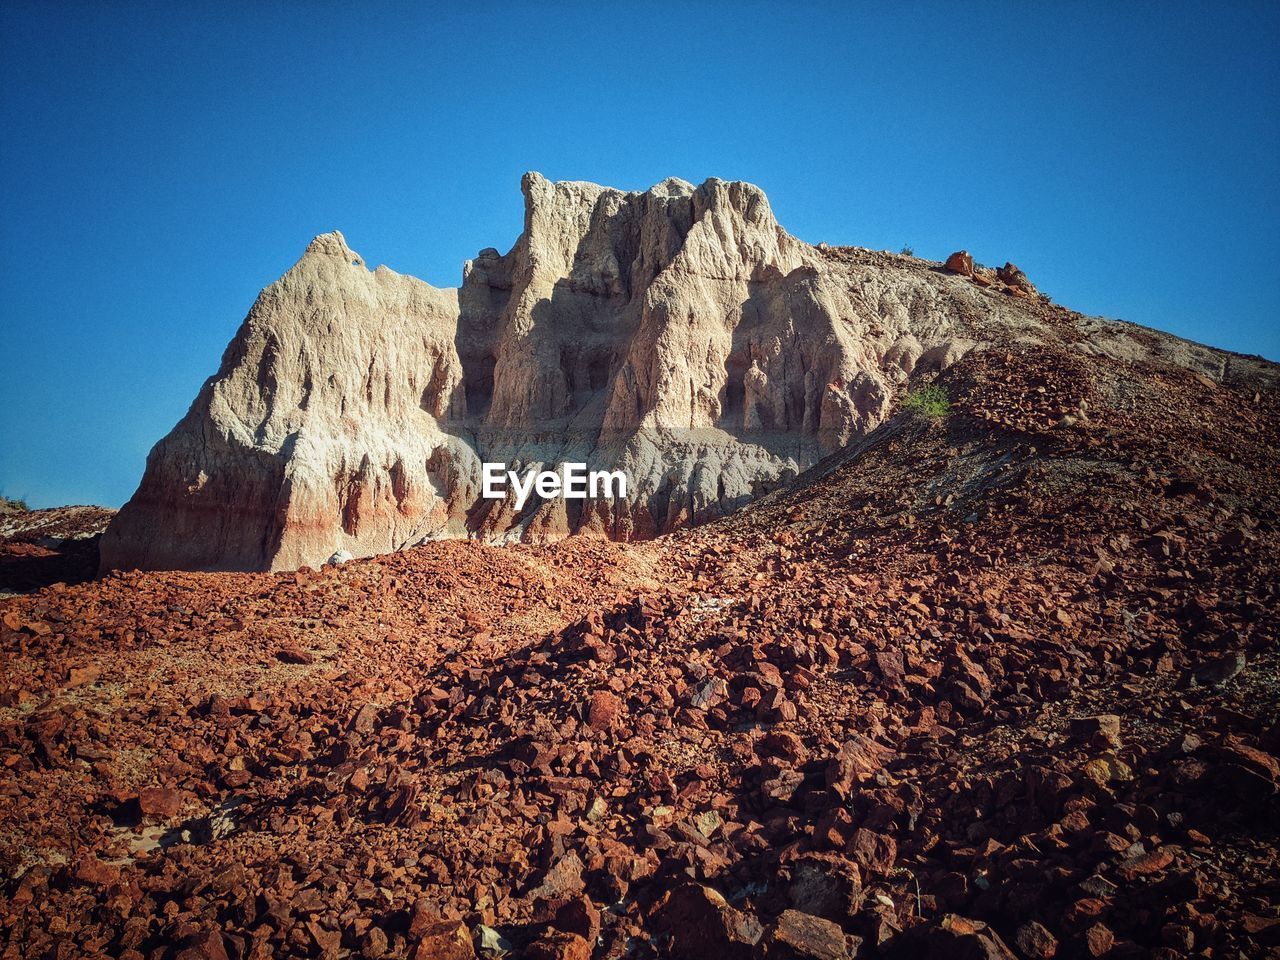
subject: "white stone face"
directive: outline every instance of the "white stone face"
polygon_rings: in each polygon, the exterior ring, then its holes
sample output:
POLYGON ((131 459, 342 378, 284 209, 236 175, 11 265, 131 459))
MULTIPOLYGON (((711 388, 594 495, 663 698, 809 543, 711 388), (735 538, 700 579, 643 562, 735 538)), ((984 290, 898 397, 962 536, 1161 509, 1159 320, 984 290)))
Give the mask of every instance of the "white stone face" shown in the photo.
POLYGON ((546 541, 577 530, 623 539, 646 537, 724 513, 877 427, 911 380, 948 366, 977 346, 1016 350, 1048 340, 1136 361, 1186 365, 1211 377, 1246 376, 1250 362, 1135 327, 1058 312, 1033 298, 1005 296, 923 260, 850 248, 814 248, 780 228, 761 189, 743 182, 666 180, 648 191, 629 193, 585 183, 553 183, 532 172, 524 177, 525 228, 508 254, 486 249, 465 265, 460 289, 439 289, 381 266, 372 272, 337 232, 316 237, 297 264, 262 293, 183 420, 152 449, 140 489, 110 525, 100 547, 104 568, 286 569, 319 564, 339 550, 361 557, 443 537, 546 541), (570 514, 563 498, 505 481, 511 497, 487 501, 481 462, 518 464, 520 474, 575 462, 616 473, 612 484, 588 481, 586 500, 570 514))

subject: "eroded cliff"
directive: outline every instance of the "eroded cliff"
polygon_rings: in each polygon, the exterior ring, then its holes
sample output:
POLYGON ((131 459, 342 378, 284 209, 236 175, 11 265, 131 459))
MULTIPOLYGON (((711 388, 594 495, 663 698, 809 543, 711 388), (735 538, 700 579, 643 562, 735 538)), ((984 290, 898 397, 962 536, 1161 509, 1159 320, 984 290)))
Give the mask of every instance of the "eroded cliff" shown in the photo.
POLYGON ((851 248, 812 247, 783 231, 757 186, 711 179, 697 187, 671 178, 644 192, 625 192, 585 183, 553 183, 533 172, 524 177, 525 229, 507 255, 488 249, 466 264, 460 289, 439 289, 381 266, 372 272, 337 232, 317 237, 294 267, 264 290, 185 417, 151 452, 139 490, 113 521, 102 542, 103 567, 266 570, 318 564, 337 551, 367 556, 442 537, 476 536, 491 541, 551 539, 580 530, 620 539, 644 538, 730 511, 876 427, 912 378, 928 377, 973 349, 1055 342, 1078 350, 1191 367, 1213 378, 1232 376, 1228 355, 1127 325, 1085 318, 1052 305, 1020 283, 959 275, 927 261, 851 248), (522 469, 573 462, 626 471, 631 485, 625 501, 533 500, 523 508, 479 497, 481 461, 500 461, 522 469))

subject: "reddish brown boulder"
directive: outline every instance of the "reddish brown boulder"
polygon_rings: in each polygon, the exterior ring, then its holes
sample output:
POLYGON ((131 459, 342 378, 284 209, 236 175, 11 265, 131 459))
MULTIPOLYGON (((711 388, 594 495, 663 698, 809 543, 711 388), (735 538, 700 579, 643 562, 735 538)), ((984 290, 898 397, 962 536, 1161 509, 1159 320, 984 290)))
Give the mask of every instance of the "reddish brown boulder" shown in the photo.
POLYGON ((973 257, 966 251, 962 250, 953 253, 948 257, 945 263, 945 269, 951 272, 967 276, 972 275, 974 271, 974 264, 973 257))
POLYGON ((526 947, 523 956, 529 960, 591 960, 591 946, 586 939, 576 934, 558 930, 553 930, 545 933, 526 947))
POLYGON ((1026 274, 1009 261, 1004 266, 997 269, 996 273, 998 278, 1009 286, 1021 289, 1030 292, 1034 290, 1026 274))
POLYGON ((1237 737, 1228 737, 1221 745, 1205 748, 1204 754, 1212 758, 1246 767, 1273 781, 1280 779, 1280 762, 1273 756, 1244 742, 1237 737))
POLYGON ((864 869, 873 873, 886 874, 893 868, 897 855, 897 844, 893 837, 860 827, 856 832, 848 850, 851 859, 864 869))
POLYGON ((930 920, 894 938, 888 956, 894 960, 1017 960, 1016 956, 998 935, 986 923, 947 913, 940 919, 930 920))
POLYGON ((874 775, 882 767, 885 750, 865 736, 855 735, 845 742, 828 764, 826 771, 826 784, 840 796, 847 797, 855 784, 861 783, 874 775))
POLYGON ((475 954, 471 937, 465 925, 459 921, 442 919, 424 924, 411 955, 412 960, 474 960, 475 954))
POLYGON ((1072 737, 1080 741, 1106 747, 1119 748, 1121 741, 1121 724, 1120 717, 1112 714, 1090 716, 1071 720, 1070 729, 1072 737))
POLYGON ((753 917, 730 906, 716 890, 689 882, 670 891, 658 902, 653 912, 651 924, 655 932, 669 941, 669 955, 675 960, 708 960, 713 957, 729 960, 750 960, 753 948, 763 933, 762 925, 753 917))
POLYGON ((794 765, 802 765, 808 760, 808 752, 800 738, 793 733, 787 731, 775 730, 764 735, 756 744, 756 753, 763 757, 776 757, 794 765))
POLYGON ((1172 853, 1166 846, 1152 852, 1138 855, 1129 858, 1122 862, 1116 869, 1116 874, 1126 881, 1132 881, 1137 877, 1161 872, 1171 864, 1174 858, 1172 853))
POLYGON ((389 941, 384 931, 379 926, 373 926, 365 933, 361 941, 361 956, 370 960, 379 960, 387 953, 389 946, 389 941))
POLYGON ((562 901, 579 896, 585 890, 582 875, 583 863, 575 852, 570 851, 557 860, 542 878, 541 882, 529 892, 528 897, 532 900, 562 901))
POLYGON ((210 930, 199 933, 188 939, 181 949, 177 952, 175 960, 229 960, 224 939, 221 932, 210 930))
POLYGON ((600 690, 593 695, 588 708, 588 724, 593 729, 599 731, 611 728, 616 724, 623 708, 623 701, 609 690, 600 690))
POLYGON ((856 912, 862 900, 861 876, 857 864, 837 854, 807 853, 798 858, 792 867, 792 874, 788 895, 791 905, 802 912, 839 922, 856 912))
POLYGON ((81 882, 96 886, 105 886, 117 882, 120 878, 120 870, 116 867, 105 863, 96 857, 90 856, 81 861, 77 866, 74 873, 75 878, 81 882))
POLYGON ((1103 924, 1097 923, 1092 926, 1085 932, 1084 939, 1085 950, 1089 956, 1098 957, 1108 954, 1114 946, 1115 940, 1113 932, 1103 924))
POLYGON ((1020 927, 1014 937, 1014 942, 1017 947, 1024 955, 1033 960, 1050 960, 1056 955, 1058 947, 1058 941, 1048 929, 1038 922, 1030 921, 1020 927))
POLYGON ((847 936, 841 928, 833 922, 789 908, 766 931, 754 949, 753 960, 850 960, 861 943, 858 939, 847 936))
POLYGON ((595 943, 600 933, 600 914, 588 896, 581 896, 562 906, 556 913, 553 924, 556 929, 579 935, 589 943, 595 943))
POLYGON ((138 798, 139 808, 144 816, 166 819, 176 816, 180 811, 183 801, 180 793, 172 789, 156 787, 142 789, 139 793, 138 798))

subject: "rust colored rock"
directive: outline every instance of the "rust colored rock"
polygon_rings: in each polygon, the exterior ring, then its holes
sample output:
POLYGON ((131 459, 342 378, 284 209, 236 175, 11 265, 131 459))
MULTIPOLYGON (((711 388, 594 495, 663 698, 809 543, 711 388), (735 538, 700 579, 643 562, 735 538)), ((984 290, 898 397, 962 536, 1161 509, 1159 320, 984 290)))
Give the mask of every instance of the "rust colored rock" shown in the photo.
POLYGON ((471 937, 465 925, 458 921, 440 920, 424 924, 410 954, 411 960, 474 960, 475 954, 471 937))
POLYGON ((175 960, 229 960, 224 939, 221 932, 210 930, 197 934, 186 941, 176 954, 175 960))
POLYGON ((588 725, 595 730, 600 731, 612 728, 618 721, 624 707, 622 700, 615 694, 607 690, 600 690, 593 694, 588 708, 588 725))
POLYGON ((754 917, 732 907, 713 889, 688 882, 666 893, 654 908, 651 923, 656 932, 669 939, 672 960, 706 960, 711 957, 719 957, 725 960, 750 960, 753 948, 763 934, 763 927, 754 917))
POLYGON ((93 665, 76 668, 70 668, 67 683, 68 687, 77 687, 92 682, 100 677, 102 670, 100 666, 93 665))
POLYGON ((1119 716, 1111 714, 1072 719, 1070 726, 1072 736, 1081 741, 1097 745, 1118 748, 1121 743, 1121 721, 1119 716))
POLYGON ((1221 744, 1207 747, 1201 751, 1204 755, 1248 768, 1273 781, 1280 780, 1280 760, 1268 753, 1243 741, 1238 737, 1231 736, 1225 739, 1221 744))
POLYGON ((879 673, 886 683, 893 686, 901 685, 905 672, 904 660, 900 650, 877 652, 873 658, 879 673))
POLYGON ((848 795, 856 784, 860 784, 873 776, 883 765, 885 750, 865 736, 855 735, 842 745, 836 755, 828 764, 826 771, 826 784, 842 796, 848 795))
POLYGON ((793 765, 802 765, 808 760, 808 751, 805 747, 803 741, 795 734, 788 731, 778 730, 773 730, 764 735, 756 745, 756 752, 761 756, 779 758, 793 765))
POLYGON ((528 945, 522 955, 529 960, 591 960, 592 947, 585 938, 576 934, 558 930, 545 933, 528 945))
POLYGON ((1012 263, 1007 262, 1004 266, 997 269, 996 274, 999 279, 1010 286, 1030 292, 1034 290, 1025 273, 1012 263))
POLYGON ((1164 925, 1161 929, 1161 941, 1168 947, 1176 951, 1181 955, 1189 955, 1195 947, 1195 930, 1184 924, 1170 923, 1164 925))
POLYGON ((805 913, 839 922, 857 912, 862 900, 861 876, 857 865, 844 857, 834 854, 809 853, 801 856, 793 863, 788 895, 792 907, 805 913))
POLYGON ((983 922, 966 918, 955 914, 947 914, 939 919, 930 919, 893 939, 888 955, 893 960, 1019 960, 993 929, 983 922))
POLYGON ((361 940, 361 956, 369 960, 379 960, 387 954, 389 947, 389 940, 381 927, 373 926, 363 936, 361 940))
POLYGON ((860 941, 846 935, 839 925, 829 920, 810 915, 794 909, 788 909, 783 912, 774 923, 767 928, 753 952, 753 960, 852 960, 860 941))
POLYGON ((886 874, 893 869, 897 854, 897 844, 893 837, 860 827, 855 833, 852 841, 849 846, 848 853, 851 859, 865 870, 872 873, 886 874))
POLYGON ((1058 941, 1049 930, 1037 921, 1030 921, 1020 926, 1014 938, 1014 942, 1017 947, 1024 955, 1032 960, 1050 960, 1055 957, 1058 949, 1058 941))
POLYGON ((1094 957, 1106 956, 1113 948, 1115 941, 1114 933, 1105 925, 1098 923, 1091 926, 1084 934, 1084 945, 1088 955, 1094 957))
POLYGON ((120 881, 120 868, 104 863, 96 857, 87 857, 76 866, 74 876, 81 882, 97 886, 104 886, 120 881))
POLYGON ((972 275, 974 271, 974 262, 973 257, 966 251, 962 250, 953 253, 948 257, 944 265, 947 270, 951 272, 967 276, 972 275))
POLYGON ((1158 873, 1166 869, 1174 860, 1172 852, 1166 847, 1162 847, 1157 850, 1129 858, 1117 866, 1116 872, 1123 880, 1131 881, 1138 877, 1158 873))
POLYGON ((582 874, 584 866, 581 860, 575 852, 570 851, 557 860, 527 896, 532 900, 540 899, 552 901, 567 900, 581 895, 584 888, 582 874))
POLYGON ((576 898, 563 906, 556 913, 553 924, 557 929, 578 935, 589 943, 595 944, 600 932, 600 914, 589 897, 582 896, 576 898))
POLYGON ((138 806, 144 816, 166 819, 172 818, 180 812, 183 802, 182 796, 177 790, 159 787, 142 788, 138 795, 138 806))

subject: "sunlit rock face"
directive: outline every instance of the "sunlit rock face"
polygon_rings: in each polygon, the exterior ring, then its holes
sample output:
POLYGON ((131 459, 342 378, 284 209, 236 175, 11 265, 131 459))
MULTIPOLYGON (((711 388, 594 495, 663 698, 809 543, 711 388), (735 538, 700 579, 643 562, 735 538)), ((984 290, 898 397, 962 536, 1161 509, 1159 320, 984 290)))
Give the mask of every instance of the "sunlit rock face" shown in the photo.
POLYGON ((624 192, 587 183, 554 183, 533 172, 523 178, 525 228, 508 254, 486 249, 465 264, 460 289, 439 289, 381 266, 371 271, 337 231, 315 238, 287 274, 263 291, 185 417, 152 449, 140 487, 109 527, 100 546, 104 568, 275 570, 322 563, 338 551, 366 557, 435 538, 474 536, 495 542, 551 540, 580 530, 620 539, 644 538, 728 512, 877 427, 909 380, 945 367, 971 349, 1067 339, 1198 366, 1213 375, 1213 352, 1145 332, 1137 341, 1118 323, 1083 331, 1075 318, 1038 297, 1015 297, 911 257, 805 244, 781 229, 762 190, 743 182, 667 180, 644 192, 624 192), (614 500, 531 499, 524 507, 480 497, 480 464, 486 460, 530 470, 572 461, 628 474, 628 497, 614 500))

